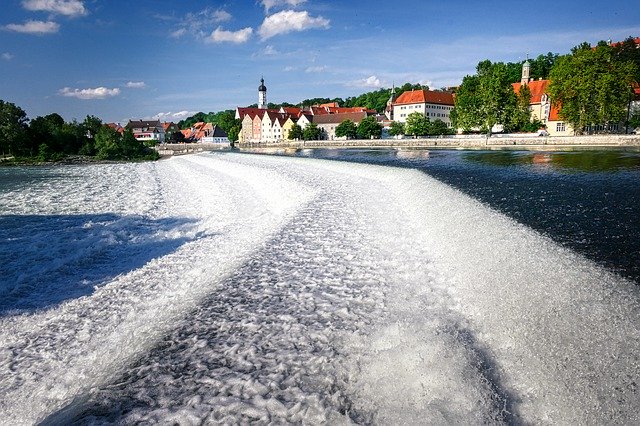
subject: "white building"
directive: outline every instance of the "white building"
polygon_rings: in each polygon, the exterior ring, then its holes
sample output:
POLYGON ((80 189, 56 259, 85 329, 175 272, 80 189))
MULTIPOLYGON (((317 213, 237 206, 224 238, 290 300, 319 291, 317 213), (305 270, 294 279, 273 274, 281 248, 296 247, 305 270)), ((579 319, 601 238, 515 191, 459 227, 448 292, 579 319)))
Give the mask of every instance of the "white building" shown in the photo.
POLYGON ((165 140, 165 131, 162 123, 158 120, 153 120, 149 121, 139 120, 138 121, 130 120, 125 128, 133 133, 135 138, 140 141, 148 141, 155 140, 162 144, 165 140))
POLYGON ((451 123, 449 116, 451 111, 454 107, 454 101, 452 93, 440 91, 418 90, 413 90, 402 93, 393 104, 393 120, 404 123, 410 114, 416 112, 422 113, 432 121, 439 119, 445 123, 450 127, 451 123))

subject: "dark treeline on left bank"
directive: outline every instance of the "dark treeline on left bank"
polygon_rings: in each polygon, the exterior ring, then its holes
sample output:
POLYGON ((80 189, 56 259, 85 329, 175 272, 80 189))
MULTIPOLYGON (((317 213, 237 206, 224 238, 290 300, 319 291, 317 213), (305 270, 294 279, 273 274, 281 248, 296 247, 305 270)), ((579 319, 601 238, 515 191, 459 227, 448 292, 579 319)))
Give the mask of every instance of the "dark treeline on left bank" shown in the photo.
POLYGON ((90 157, 100 160, 153 160, 159 157, 156 151, 145 146, 142 142, 138 141, 130 131, 120 133, 105 124, 96 116, 88 116, 81 122, 76 121, 66 122, 60 115, 56 113, 29 119, 24 110, 12 103, 0 100, 0 152, 1 158, 13 157, 13 161, 25 162, 52 162, 64 160, 68 156, 81 156, 90 157))

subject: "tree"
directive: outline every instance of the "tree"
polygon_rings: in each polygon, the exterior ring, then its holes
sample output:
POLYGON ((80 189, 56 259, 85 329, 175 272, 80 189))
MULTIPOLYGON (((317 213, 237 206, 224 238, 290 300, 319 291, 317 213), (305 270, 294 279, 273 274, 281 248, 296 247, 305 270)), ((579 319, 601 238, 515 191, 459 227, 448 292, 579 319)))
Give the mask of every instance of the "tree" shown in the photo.
POLYGON ((381 134, 382 130, 382 125, 378 122, 374 116, 368 116, 361 120, 357 127, 357 134, 358 138, 362 139, 366 139, 379 138, 381 134))
POLYGON ((498 63, 492 64, 490 61, 486 60, 479 63, 477 67, 478 83, 478 88, 477 95, 479 98, 479 104, 478 119, 482 131, 490 134, 494 125, 508 123, 513 121, 509 114, 515 112, 516 97, 508 77, 507 68, 504 63, 498 63))
POLYGON ((466 133, 470 132, 474 129, 479 128, 481 124, 480 113, 479 79, 476 75, 464 77, 461 85, 456 93, 454 109, 449 113, 453 128, 461 128, 466 133))
POLYGON ((311 123, 305 127, 303 131, 303 139, 306 140, 319 140, 322 134, 321 130, 315 123, 311 123))
POLYGON ((446 123, 439 119, 437 119, 432 122, 431 123, 429 129, 429 134, 434 135, 448 135, 453 133, 453 130, 448 127, 446 123))
POLYGON ((294 123, 291 127, 288 133, 288 139, 291 140, 298 140, 303 139, 303 132, 302 128, 298 124, 294 123))
POLYGON ((551 71, 551 83, 549 87, 549 91, 554 104, 560 107, 560 118, 571 124, 575 132, 582 133, 586 126, 621 122, 626 120, 628 107, 633 95, 632 85, 638 71, 637 67, 633 62, 620 59, 609 45, 599 45, 594 49, 585 47, 584 43, 572 50, 572 54, 561 57, 551 71))
POLYGON ((27 126, 27 117, 25 111, 14 104, 0 100, 0 150, 3 156, 7 154, 12 154, 21 151, 22 145, 24 141, 25 133, 27 126))
POLYGON ((405 124, 397 121, 393 121, 391 124, 390 128, 389 133, 391 136, 395 136, 404 135, 405 133, 405 124))
POLYGON ((348 139, 357 137, 357 128, 356 124, 352 121, 348 119, 346 119, 337 126, 335 130, 335 135, 338 137, 345 137, 348 139))
POLYGON ((95 136, 95 142, 96 156, 100 159, 121 159, 119 145, 121 136, 117 131, 108 126, 103 126, 95 136))
POLYGON ((634 63, 636 66, 635 82, 640 82, 640 46, 636 44, 634 37, 629 37, 621 42, 614 45, 613 48, 614 55, 621 61, 626 61, 634 63))
POLYGON ((405 131, 407 135, 418 136, 425 136, 429 134, 430 121, 428 117, 423 114, 419 112, 414 112, 408 115, 405 126, 405 131))

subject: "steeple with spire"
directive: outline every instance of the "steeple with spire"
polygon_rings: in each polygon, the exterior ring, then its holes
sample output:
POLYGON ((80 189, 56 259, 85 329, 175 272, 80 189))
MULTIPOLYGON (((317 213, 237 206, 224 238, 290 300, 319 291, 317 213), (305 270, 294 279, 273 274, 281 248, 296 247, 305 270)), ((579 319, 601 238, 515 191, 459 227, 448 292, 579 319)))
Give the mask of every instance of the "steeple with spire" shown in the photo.
POLYGON ((259 94, 258 103, 258 108, 262 109, 266 109, 267 107, 267 102, 266 95, 267 89, 265 85, 264 84, 264 78, 261 78, 260 83, 261 81, 261 83, 258 89, 259 94))
POLYGON ((395 84, 393 84, 392 87, 390 97, 387 102, 385 111, 385 115, 388 120, 393 120, 393 104, 397 98, 395 88, 395 84))
POLYGON ((522 67, 521 85, 527 85, 530 81, 530 75, 531 65, 528 59, 528 55, 527 53, 527 58, 522 67))

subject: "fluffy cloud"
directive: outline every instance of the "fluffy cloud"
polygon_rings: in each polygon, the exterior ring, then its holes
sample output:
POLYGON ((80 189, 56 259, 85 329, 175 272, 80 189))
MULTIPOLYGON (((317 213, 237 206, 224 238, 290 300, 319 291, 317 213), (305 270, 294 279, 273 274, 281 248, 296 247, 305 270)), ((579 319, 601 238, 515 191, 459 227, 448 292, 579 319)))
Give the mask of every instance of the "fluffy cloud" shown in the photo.
POLYGON ((217 27, 213 32, 207 39, 207 41, 216 43, 229 42, 238 44, 247 42, 253 33, 253 29, 249 27, 236 31, 231 31, 223 30, 222 27, 217 27))
POLYGON ((73 89, 66 87, 59 91, 59 94, 66 97, 74 97, 80 99, 86 100, 93 99, 104 99, 108 97, 116 96, 120 94, 120 88, 115 88, 111 89, 104 87, 81 89, 73 89))
POLYGON ((372 75, 367 78, 363 79, 357 81, 355 85, 360 87, 377 88, 382 87, 383 85, 381 81, 377 76, 373 75, 372 75))
POLYGON ((79 0, 23 0, 22 4, 25 9, 32 11, 42 11, 49 12, 72 17, 81 16, 85 15, 88 12, 84 6, 83 1, 79 0))
POLYGON ((14 57, 11 53, 7 52, 3 52, 1 56, 3 60, 10 61, 14 57))
POLYGON ((160 112, 152 117, 155 119, 164 121, 169 120, 181 120, 186 118, 195 114, 197 112, 184 110, 185 111, 174 112, 176 113, 170 112, 160 112))
POLYGON ((128 81, 125 86, 128 88, 140 89, 146 87, 146 84, 143 82, 138 82, 128 81))
POLYGON ((60 27, 58 23, 50 21, 46 21, 48 22, 30 20, 22 24, 9 24, 4 27, 7 30, 15 32, 30 34, 36 34, 40 35, 45 34, 57 33, 60 27))
POLYGON ((264 7, 267 14, 271 8, 282 6, 290 6, 295 7, 301 4, 306 2, 306 0, 262 0, 261 2, 264 7))
POLYGON ((313 28, 329 28, 330 21, 322 17, 311 17, 307 11, 297 11, 287 10, 276 13, 265 18, 258 31, 259 34, 263 40, 270 38, 279 34, 283 34, 295 31, 302 31, 313 28))

